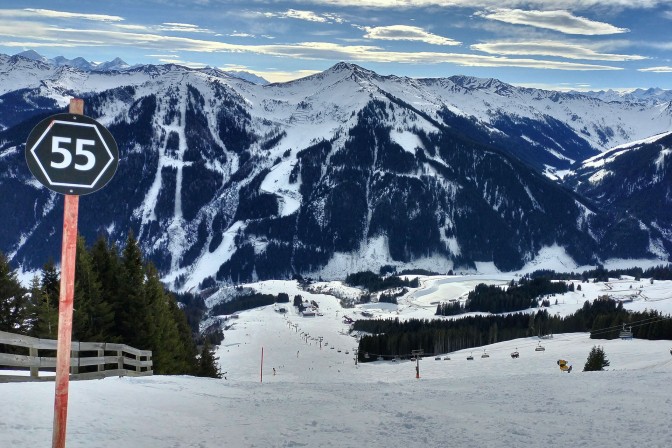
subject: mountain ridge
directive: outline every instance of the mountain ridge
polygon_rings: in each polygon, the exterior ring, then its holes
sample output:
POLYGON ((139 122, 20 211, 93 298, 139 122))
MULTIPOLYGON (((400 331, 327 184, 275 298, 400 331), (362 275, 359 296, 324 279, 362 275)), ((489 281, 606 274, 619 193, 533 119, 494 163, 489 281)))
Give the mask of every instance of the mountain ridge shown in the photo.
POLYGON ((653 222, 608 206, 548 177, 549 170, 560 170, 601 153, 598 149, 654 131, 669 130, 670 117, 664 115, 664 105, 653 112, 630 103, 606 103, 596 98, 519 88, 495 81, 461 77, 424 80, 381 75, 353 64, 340 63, 322 73, 283 84, 256 85, 213 70, 195 70, 175 65, 143 66, 112 72, 84 71, 71 67, 54 68, 39 62, 0 56, 1 110, 6 111, 0 130, 0 207, 14 212, 0 241, 0 248, 25 267, 37 267, 59 250, 50 237, 57 229, 61 204, 57 196, 35 185, 22 162, 21 154, 27 131, 42 117, 63 110, 70 96, 82 96, 87 114, 107 125, 117 140, 122 158, 116 178, 93 198, 82 197, 82 208, 88 207, 92 214, 83 216, 79 227, 89 243, 100 234, 121 244, 132 229, 165 278, 176 288, 192 287, 209 278, 232 283, 263 278, 284 278, 296 275, 340 275, 365 265, 454 269, 473 269, 485 262, 500 270, 518 269, 545 248, 560 246, 579 264, 595 264, 610 258, 668 258, 672 237, 653 222), (576 120, 604 133, 603 147, 594 133, 577 132, 576 120), (32 210, 17 210, 20 203, 36 204, 32 210), (656 117, 643 131, 639 125, 656 117))

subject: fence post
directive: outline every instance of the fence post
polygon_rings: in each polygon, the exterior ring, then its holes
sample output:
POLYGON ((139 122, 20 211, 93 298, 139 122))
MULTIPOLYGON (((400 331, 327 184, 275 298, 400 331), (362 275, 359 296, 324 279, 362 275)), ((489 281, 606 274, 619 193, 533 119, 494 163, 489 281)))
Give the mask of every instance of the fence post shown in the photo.
POLYGON ((104 350, 99 349, 98 351, 97 349, 97 355, 99 358, 103 358, 103 360, 97 367, 97 371, 100 372, 104 371, 105 364, 104 357, 104 350))
POLYGON ((78 374, 79 372, 79 343, 74 343, 73 342, 71 351, 70 368, 70 374, 78 374))
MULTIPOLYGON (((123 354, 121 350, 119 350, 117 351, 118 363, 118 369, 121 371, 123 371, 124 367, 124 363, 123 354)), ((124 375, 122 374, 124 373, 120 373, 120 376, 124 375)))
MULTIPOLYGON (((30 347, 29 350, 29 356, 34 359, 30 360, 33 362, 38 362, 39 364, 39 360, 38 349, 34 347, 30 347)), ((39 376, 39 365, 31 365, 30 370, 30 374, 31 378, 38 378, 39 376)))

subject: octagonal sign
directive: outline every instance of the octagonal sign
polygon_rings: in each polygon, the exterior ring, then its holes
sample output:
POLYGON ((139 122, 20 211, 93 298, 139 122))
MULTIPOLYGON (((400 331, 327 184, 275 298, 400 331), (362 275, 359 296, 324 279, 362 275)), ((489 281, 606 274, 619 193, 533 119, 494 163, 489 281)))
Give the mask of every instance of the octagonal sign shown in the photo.
POLYGON ((118 148, 114 139, 108 130, 94 119, 83 115, 69 114, 58 114, 47 118, 34 127, 27 140, 25 156, 30 171, 41 184, 54 191, 62 194, 81 195, 92 193, 104 187, 115 174, 119 160, 118 148))

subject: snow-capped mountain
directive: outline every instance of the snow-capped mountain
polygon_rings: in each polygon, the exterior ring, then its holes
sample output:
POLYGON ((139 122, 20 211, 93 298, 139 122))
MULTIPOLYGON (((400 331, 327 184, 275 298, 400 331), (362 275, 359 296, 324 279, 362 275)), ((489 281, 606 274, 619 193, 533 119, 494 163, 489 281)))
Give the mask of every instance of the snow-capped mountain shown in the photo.
POLYGON ((25 167, 22 147, 31 128, 43 117, 64 109, 72 95, 85 98, 85 113, 106 124, 117 140, 122 158, 117 174, 105 189, 81 200, 80 230, 90 242, 102 234, 121 243, 131 228, 167 279, 190 287, 208 277, 234 282, 258 278, 287 277, 297 273, 338 277, 352 271, 389 265, 445 271, 490 262, 500 269, 513 269, 534 258, 544 247, 561 247, 578 263, 595 263, 608 258, 668 257, 671 236, 629 214, 609 211, 545 177, 541 172, 564 169, 612 147, 672 129, 672 111, 668 102, 648 108, 633 102, 607 102, 587 96, 514 87, 499 81, 459 76, 441 79, 415 79, 379 75, 356 65, 340 63, 322 73, 284 84, 257 85, 214 69, 193 70, 175 65, 140 66, 118 71, 86 71, 18 57, 0 56, 0 208, 11 211, 0 239, 0 249, 25 266, 38 266, 58 254, 61 200, 36 184, 25 167))
POLYGON ((68 59, 62 56, 58 56, 54 58, 49 59, 32 50, 28 50, 16 54, 15 56, 21 57, 41 62, 58 67, 63 66, 70 66, 85 71, 97 70, 101 71, 122 70, 130 67, 128 64, 118 57, 111 61, 99 63, 88 61, 81 57, 77 57, 73 59, 68 59))
POLYGON ((663 243, 672 236, 672 131, 643 140, 620 146, 585 161, 573 173, 564 180, 566 184, 602 208, 617 211, 624 215, 636 216, 638 220, 637 224, 639 228, 653 228, 659 231, 663 239, 650 239, 652 252, 666 253, 670 248, 663 243))
POLYGON ((625 101, 637 103, 644 103, 654 105, 662 103, 669 103, 672 99, 672 91, 656 88, 643 89, 642 88, 625 91, 616 91, 612 90, 583 92, 583 95, 593 97, 605 101, 610 101, 621 102, 625 101))

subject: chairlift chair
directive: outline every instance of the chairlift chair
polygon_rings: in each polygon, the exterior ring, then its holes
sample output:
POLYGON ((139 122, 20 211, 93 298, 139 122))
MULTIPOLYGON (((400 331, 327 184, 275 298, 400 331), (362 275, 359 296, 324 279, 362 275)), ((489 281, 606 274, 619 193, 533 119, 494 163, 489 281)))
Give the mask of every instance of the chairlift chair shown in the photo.
POLYGON ((474 360, 474 358, 472 354, 470 354, 467 358, 467 360, 474 360))
POLYGON ((481 358, 489 358, 489 354, 484 350, 483 355, 482 353, 481 358))
POLYGON ((541 345, 540 341, 537 347, 535 347, 535 351, 540 351, 538 352, 545 351, 545 347, 541 345))
POLYGON ((517 347, 515 351, 511 353, 511 357, 514 359, 515 359, 519 358, 519 353, 517 349, 517 347))
POLYGON ((632 328, 631 326, 626 329, 625 325, 624 323, 622 329, 619 334, 619 338, 625 340, 634 338, 633 337, 632 328))

